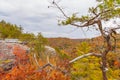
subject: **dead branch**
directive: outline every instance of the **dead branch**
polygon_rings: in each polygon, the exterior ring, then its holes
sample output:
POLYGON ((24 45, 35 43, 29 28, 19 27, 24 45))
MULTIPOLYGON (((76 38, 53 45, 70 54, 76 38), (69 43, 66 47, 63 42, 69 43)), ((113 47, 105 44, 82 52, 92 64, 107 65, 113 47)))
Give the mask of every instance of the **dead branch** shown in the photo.
POLYGON ((60 6, 54 1, 51 3, 56 6, 62 13, 66 18, 69 18, 60 6))
POLYGON ((34 59, 36 64, 37 64, 38 67, 40 67, 39 63, 38 62, 35 54, 33 54, 34 59))
POLYGON ((70 61, 69 60, 69 64, 70 64, 82 58, 89 57, 87 56, 92 56, 101 57, 103 55, 96 53, 88 53, 77 57, 70 61))
POLYGON ((50 63, 48 63, 39 68, 36 72, 39 72, 47 67, 50 67, 59 71, 63 73, 64 74, 66 74, 68 72, 63 70, 62 69, 55 66, 50 63))
MULTIPOLYGON (((116 27, 118 28, 112 28, 109 30, 109 34, 111 37, 112 39, 113 37, 114 43, 113 47, 114 49, 115 51, 116 49, 116 45, 117 41, 115 36, 113 36, 117 34, 116 30, 120 29, 120 27, 116 27)), ((118 26, 119 26, 119 25, 118 24, 118 26)))

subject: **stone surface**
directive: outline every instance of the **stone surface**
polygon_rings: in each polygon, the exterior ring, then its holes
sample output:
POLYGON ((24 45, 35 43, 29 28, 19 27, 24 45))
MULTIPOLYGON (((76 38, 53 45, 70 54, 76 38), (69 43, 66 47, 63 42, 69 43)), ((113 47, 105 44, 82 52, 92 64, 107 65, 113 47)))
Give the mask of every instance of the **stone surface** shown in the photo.
MULTIPOLYGON (((12 69, 12 68, 15 64, 17 58, 19 58, 19 56, 17 56, 14 54, 15 46, 17 46, 17 47, 26 51, 26 53, 29 52, 29 48, 27 46, 17 43, 8 43, 7 41, 7 43, 3 41, 4 42, 0 42, 0 68, 1 68, 5 71, 7 71, 11 69, 12 69)), ((19 51, 18 50, 18 52, 19 52, 19 51)), ((21 54, 21 53, 20 52, 20 54, 21 54)))

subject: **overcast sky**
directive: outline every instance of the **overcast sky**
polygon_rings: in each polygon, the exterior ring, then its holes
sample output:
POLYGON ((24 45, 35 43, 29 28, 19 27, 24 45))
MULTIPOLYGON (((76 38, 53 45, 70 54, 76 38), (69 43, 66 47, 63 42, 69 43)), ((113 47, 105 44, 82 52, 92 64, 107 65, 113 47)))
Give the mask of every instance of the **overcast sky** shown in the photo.
MULTIPOLYGON (((47 7, 52 5, 49 3, 53 0, 0 0, 0 20, 4 20, 13 24, 21 25, 23 28, 25 32, 32 32, 36 34, 36 33, 40 32, 46 37, 60 37, 77 38, 90 38, 99 35, 99 33, 94 31, 88 31, 84 30, 84 33, 81 29, 71 26, 58 26, 58 17, 62 17, 62 14, 60 14, 59 10, 58 10, 55 8, 49 8, 47 7)), ((73 13, 74 12, 78 12, 80 16, 81 15, 87 14, 88 8, 92 6, 95 6, 96 4, 95 0, 61 0, 61 2, 59 2, 59 5, 63 7, 66 13, 67 14, 69 15, 73 13)), ((58 1, 60 0, 56 0, 58 1)))

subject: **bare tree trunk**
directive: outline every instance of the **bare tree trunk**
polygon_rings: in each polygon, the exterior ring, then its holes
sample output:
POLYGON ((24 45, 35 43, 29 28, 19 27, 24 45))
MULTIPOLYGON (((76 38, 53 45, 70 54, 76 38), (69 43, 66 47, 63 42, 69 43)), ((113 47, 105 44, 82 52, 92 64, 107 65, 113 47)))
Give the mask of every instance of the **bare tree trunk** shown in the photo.
POLYGON ((107 69, 108 69, 107 66, 107 58, 106 57, 108 53, 111 49, 110 37, 108 33, 108 35, 105 34, 102 26, 101 20, 98 20, 97 23, 99 30, 101 33, 101 34, 105 41, 107 46, 106 47, 104 52, 102 52, 102 56, 101 59, 102 61, 101 66, 103 78, 103 80, 108 80, 106 73, 107 69))
POLYGON ((102 58, 102 65, 101 63, 102 69, 103 80, 108 80, 107 77, 106 73, 107 69, 107 61, 106 56, 107 55, 103 54, 101 60, 102 58))

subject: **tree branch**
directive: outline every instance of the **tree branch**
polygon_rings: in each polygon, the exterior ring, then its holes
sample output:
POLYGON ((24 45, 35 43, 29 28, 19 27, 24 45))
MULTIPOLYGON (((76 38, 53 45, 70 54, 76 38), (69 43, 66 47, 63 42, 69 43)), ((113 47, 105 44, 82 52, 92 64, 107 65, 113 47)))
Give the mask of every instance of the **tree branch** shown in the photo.
POLYGON ((52 2, 54 6, 55 5, 62 13, 66 18, 69 18, 65 13, 61 7, 54 1, 52 2))
MULTIPOLYGON (((107 10, 103 11, 97 14, 97 12, 94 17, 93 17, 87 21, 82 25, 80 24, 81 25, 74 23, 69 23, 72 25, 78 27, 87 27, 97 23, 98 20, 96 20, 98 17, 104 13, 104 14, 110 11, 111 10, 107 10)), ((65 17, 68 19, 70 17, 68 16, 67 15, 59 5, 54 1, 51 3, 56 6, 60 11, 63 15, 65 17)), ((96 6, 95 10, 97 8, 96 6)), ((94 15, 94 10, 93 13, 94 15)))
POLYGON ((35 62, 36 63, 39 68, 40 66, 37 60, 35 53, 33 55, 35 62))
POLYGON ((70 61, 69 60, 69 64, 74 62, 82 58, 89 57, 87 56, 92 56, 101 57, 103 55, 96 53, 87 53, 89 54, 85 54, 77 57, 70 61))
POLYGON ((78 27, 87 27, 97 23, 99 20, 100 19, 96 20, 94 19, 96 19, 101 15, 104 13, 106 13, 110 11, 111 10, 107 10, 105 11, 104 11, 100 13, 97 14, 86 22, 82 25, 74 24, 76 23, 71 23, 71 25, 78 27))
POLYGON ((63 70, 55 66, 50 63, 48 63, 46 64, 39 68, 40 69, 36 71, 39 72, 45 68, 48 67, 48 66, 61 72, 64 74, 68 73, 66 72, 68 71, 63 71, 63 70))

